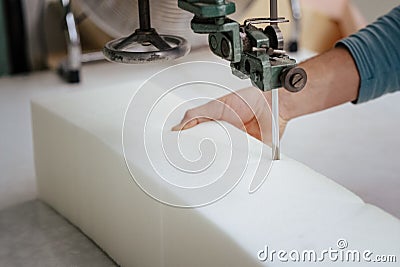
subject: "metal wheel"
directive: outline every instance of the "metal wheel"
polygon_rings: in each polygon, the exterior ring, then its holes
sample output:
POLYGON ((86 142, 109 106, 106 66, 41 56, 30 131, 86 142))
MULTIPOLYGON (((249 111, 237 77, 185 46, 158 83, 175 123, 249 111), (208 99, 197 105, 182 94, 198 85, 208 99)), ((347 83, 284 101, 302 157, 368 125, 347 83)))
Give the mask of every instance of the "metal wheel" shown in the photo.
POLYGON ((139 18, 140 28, 128 37, 114 40, 107 43, 103 49, 103 53, 108 60, 116 62, 133 64, 140 63, 156 62, 174 59, 184 56, 190 51, 190 47, 187 41, 181 37, 170 35, 159 35, 155 29, 151 27, 150 12, 150 7, 149 0, 139 0, 138 2, 139 18), (153 45, 153 50, 148 48, 153 45))

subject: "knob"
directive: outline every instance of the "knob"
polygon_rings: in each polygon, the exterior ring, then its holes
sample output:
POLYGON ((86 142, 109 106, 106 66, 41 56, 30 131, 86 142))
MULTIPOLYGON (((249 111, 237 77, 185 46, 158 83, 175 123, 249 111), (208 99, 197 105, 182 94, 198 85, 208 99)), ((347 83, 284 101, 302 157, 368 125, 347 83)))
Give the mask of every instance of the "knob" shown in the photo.
POLYGON ((298 92, 302 90, 305 86, 307 81, 307 75, 303 68, 297 67, 293 67, 295 68, 290 68, 283 71, 280 78, 281 80, 282 86, 287 90, 291 92, 298 92))

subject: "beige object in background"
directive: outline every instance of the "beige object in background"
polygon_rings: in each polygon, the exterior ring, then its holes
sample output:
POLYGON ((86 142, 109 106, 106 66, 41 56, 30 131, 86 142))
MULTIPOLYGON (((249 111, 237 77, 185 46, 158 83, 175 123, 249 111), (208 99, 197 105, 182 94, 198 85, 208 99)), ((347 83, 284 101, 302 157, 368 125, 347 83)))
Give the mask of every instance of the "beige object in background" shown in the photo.
POLYGON ((89 19, 84 19, 79 25, 79 26, 81 41, 84 51, 87 51, 100 50, 103 48, 104 44, 113 39, 113 38, 108 35, 105 33, 95 24, 89 19))
POLYGON ((306 48, 319 53, 326 51, 333 47, 335 43, 343 37, 336 22, 331 19, 327 16, 322 13, 315 11, 311 9, 303 8, 302 32, 301 37, 301 41, 300 43, 301 47, 306 48))
POLYGON ((356 7, 348 0, 340 0, 336 1, 324 0, 301 0, 303 15, 302 25, 301 44, 304 47, 312 51, 319 53, 326 51, 333 47, 337 41, 353 33, 366 26, 366 22, 356 7))

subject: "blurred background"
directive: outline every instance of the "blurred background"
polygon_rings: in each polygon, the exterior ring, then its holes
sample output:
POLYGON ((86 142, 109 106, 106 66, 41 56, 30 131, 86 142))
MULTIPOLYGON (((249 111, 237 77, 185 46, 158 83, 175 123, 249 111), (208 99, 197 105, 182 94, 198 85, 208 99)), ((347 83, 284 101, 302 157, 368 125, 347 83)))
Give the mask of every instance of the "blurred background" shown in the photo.
MULTIPOLYGON (((47 69, 55 69, 67 53, 67 41, 64 33, 65 27, 64 19, 65 11, 62 6, 63 1, 51 0, 0 0, 0 75, 9 75, 47 69)), ((299 0, 302 16, 300 29, 293 26, 291 0, 280 0, 279 12, 281 16, 291 19, 291 22, 281 26, 285 39, 298 35, 299 47, 318 53, 327 50, 338 40, 356 31, 397 5, 397 1, 385 0, 378 1, 350 0, 331 1, 327 0, 299 0)), ((80 35, 83 52, 99 51, 105 42, 116 37, 128 34, 137 26, 136 8, 135 1, 94 1, 72 0, 71 4, 80 35)), ((196 37, 191 33, 189 23, 191 15, 187 13, 179 17, 181 24, 166 24, 168 12, 178 12, 174 8, 175 0, 163 1, 168 4, 165 13, 152 14, 153 23, 161 33, 171 33, 183 35, 191 41, 194 48, 205 45, 204 38, 196 37)), ((266 16, 269 4, 263 0, 237 0, 237 10, 236 19, 242 19, 247 17, 266 16)))

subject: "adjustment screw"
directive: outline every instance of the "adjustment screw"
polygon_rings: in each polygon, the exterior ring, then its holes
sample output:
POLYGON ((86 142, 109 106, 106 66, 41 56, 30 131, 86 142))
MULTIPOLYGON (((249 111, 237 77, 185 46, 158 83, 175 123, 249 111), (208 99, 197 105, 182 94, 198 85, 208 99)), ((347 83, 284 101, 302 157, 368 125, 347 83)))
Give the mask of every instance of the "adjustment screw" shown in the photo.
POLYGON ((215 51, 217 48, 217 40, 215 36, 213 35, 211 35, 209 41, 210 47, 213 48, 211 49, 215 51))
POLYGON ((282 85, 284 88, 291 92, 298 92, 302 90, 305 86, 307 81, 307 75, 303 68, 296 67, 284 70, 280 78, 282 85))
POLYGON ((229 45, 229 44, 226 39, 222 39, 221 44, 221 52, 223 57, 225 58, 229 58, 231 54, 231 49, 229 45))

